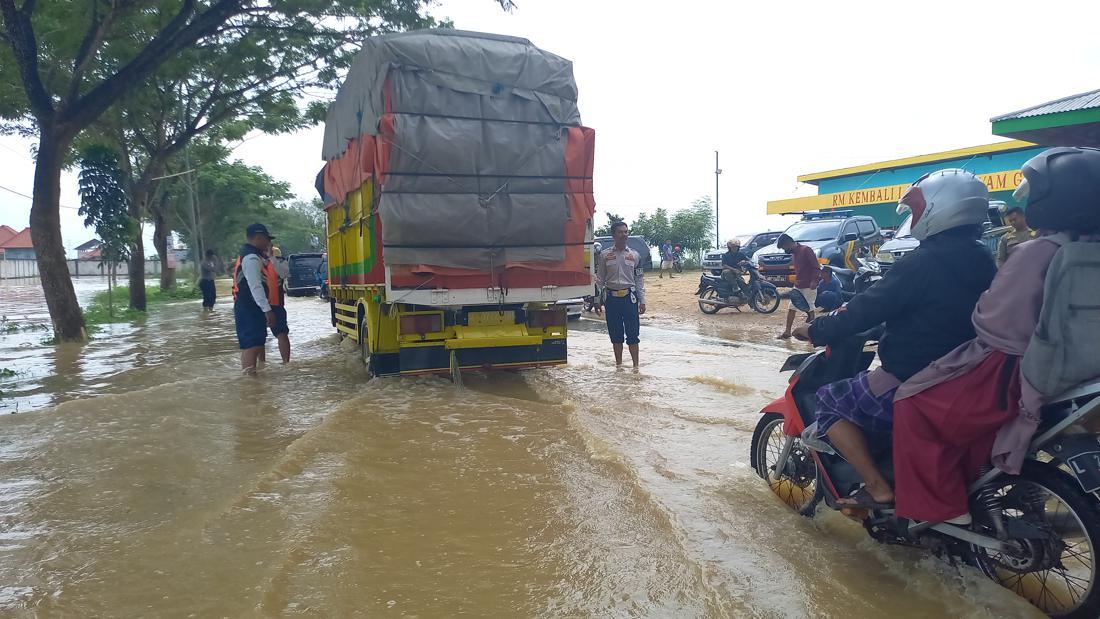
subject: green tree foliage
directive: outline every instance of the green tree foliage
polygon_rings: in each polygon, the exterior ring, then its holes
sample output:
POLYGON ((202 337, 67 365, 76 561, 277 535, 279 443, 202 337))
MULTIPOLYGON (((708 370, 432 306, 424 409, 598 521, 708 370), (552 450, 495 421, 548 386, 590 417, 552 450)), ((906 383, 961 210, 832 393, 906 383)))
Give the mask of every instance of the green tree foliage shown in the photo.
POLYGON ((114 270, 117 264, 128 259, 131 245, 135 237, 139 236, 139 229, 136 222, 130 217, 126 193, 123 187, 118 155, 110 147, 92 144, 84 148, 80 154, 79 190, 81 201, 79 214, 85 217, 85 225, 93 228, 100 240, 100 265, 107 264, 109 269, 108 288, 108 314, 113 316, 113 290, 114 270))
POLYGON ((191 225, 188 200, 182 199, 183 183, 174 184, 170 194, 168 213, 170 219, 178 228, 185 243, 190 247, 197 247, 197 234, 202 234, 206 248, 212 249, 224 260, 231 262, 245 241, 245 227, 254 222, 264 223, 277 237, 276 243, 285 255, 298 252, 323 251, 324 232, 324 215, 317 200, 313 202, 298 201, 288 202, 291 196, 288 184, 273 179, 259 168, 236 161, 231 162, 222 159, 198 167, 195 174, 195 197, 200 209, 196 219, 199 229, 197 233, 191 225))
POLYGON ((710 247, 710 240, 713 236, 715 227, 714 214, 712 203, 709 197, 702 197, 694 201, 690 207, 676 212, 671 218, 669 235, 675 244, 696 253, 710 247))
POLYGON ((32 234, 47 302, 58 341, 84 338, 83 322, 65 262, 59 218, 60 173, 75 137, 163 69, 163 77, 210 93, 186 116, 200 124, 209 122, 228 106, 244 105, 262 130, 285 128, 319 117, 323 103, 298 110, 294 95, 307 89, 331 86, 350 62, 357 43, 371 34, 432 23, 422 12, 427 0, 170 0, 158 2, 135 0, 22 0, 0 0, 0 105, 0 117, 9 121, 2 129, 39 137, 31 217, 32 234))
POLYGON ((594 235, 598 237, 605 236, 611 236, 611 226, 620 221, 625 221, 625 218, 613 213, 606 213, 607 219, 607 224, 595 229, 594 235))
POLYGON ((652 215, 644 212, 640 214, 630 226, 631 234, 644 237, 649 245, 658 246, 665 241, 672 238, 672 229, 667 211, 663 208, 657 208, 652 215))

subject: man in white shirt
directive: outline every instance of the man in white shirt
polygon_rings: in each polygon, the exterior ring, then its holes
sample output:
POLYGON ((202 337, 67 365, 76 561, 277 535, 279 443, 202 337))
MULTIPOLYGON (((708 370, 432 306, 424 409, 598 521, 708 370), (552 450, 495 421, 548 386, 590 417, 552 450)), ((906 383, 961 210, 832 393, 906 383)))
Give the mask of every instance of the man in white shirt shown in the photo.
POLYGON ((264 257, 265 252, 269 251, 274 238, 263 224, 255 223, 247 227, 246 232, 248 242, 242 246, 233 275, 234 316, 239 346, 242 352, 241 359, 242 368, 246 374, 254 374, 258 360, 264 351, 267 330, 276 325, 276 318, 271 306, 278 303, 278 277, 273 267, 264 257))
POLYGON ((635 368, 639 367, 639 347, 640 315, 646 312, 644 280, 644 272, 640 255, 626 245, 629 234, 627 223, 620 221, 611 226, 615 245, 598 253, 596 263, 596 283, 601 292, 595 300, 595 309, 598 313, 602 306, 606 306, 606 320, 608 332, 612 342, 616 365, 621 365, 624 340, 627 345, 635 368))

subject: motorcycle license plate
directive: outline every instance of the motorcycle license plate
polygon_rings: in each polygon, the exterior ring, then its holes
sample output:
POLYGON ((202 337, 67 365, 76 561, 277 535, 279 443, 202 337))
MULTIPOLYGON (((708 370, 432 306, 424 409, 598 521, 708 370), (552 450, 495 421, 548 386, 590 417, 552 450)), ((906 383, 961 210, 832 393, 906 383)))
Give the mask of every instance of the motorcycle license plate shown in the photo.
POLYGON ((1090 493, 1100 490, 1100 451, 1095 451, 1079 454, 1068 459, 1067 463, 1073 472, 1085 492, 1090 493))

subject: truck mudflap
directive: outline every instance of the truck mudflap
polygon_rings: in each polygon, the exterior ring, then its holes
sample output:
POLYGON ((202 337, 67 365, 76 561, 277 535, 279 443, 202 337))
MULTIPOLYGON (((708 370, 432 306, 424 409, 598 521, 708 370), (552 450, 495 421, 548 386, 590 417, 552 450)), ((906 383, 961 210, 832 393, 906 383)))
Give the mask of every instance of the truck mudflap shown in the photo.
POLYGON ((372 355, 375 376, 398 375, 441 374, 451 372, 451 354, 454 353, 460 370, 465 371, 533 368, 567 364, 567 343, 565 337, 558 339, 545 339, 541 343, 532 345, 449 348, 443 344, 427 346, 404 347, 397 353, 372 355))

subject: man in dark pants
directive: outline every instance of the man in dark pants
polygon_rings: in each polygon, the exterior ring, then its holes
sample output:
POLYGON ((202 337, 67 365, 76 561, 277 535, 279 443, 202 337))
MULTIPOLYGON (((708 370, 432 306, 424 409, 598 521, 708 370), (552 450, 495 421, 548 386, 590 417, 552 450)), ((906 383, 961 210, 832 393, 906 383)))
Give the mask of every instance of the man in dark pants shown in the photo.
POLYGON ((596 284, 602 292, 595 300, 594 309, 599 314, 602 305, 606 305, 606 322, 614 353, 617 367, 622 364, 622 352, 624 340, 627 345, 635 368, 639 366, 639 337, 640 325, 639 316, 646 312, 644 282, 644 273, 641 256, 626 245, 630 233, 626 222, 618 221, 611 227, 615 245, 598 253, 596 264, 596 284))
POLYGON ((200 272, 199 287, 203 296, 202 307, 207 311, 212 311, 214 307, 216 298, 215 277, 217 269, 217 262, 215 259, 215 254, 213 250, 208 249, 205 253, 205 258, 200 265, 200 272))

